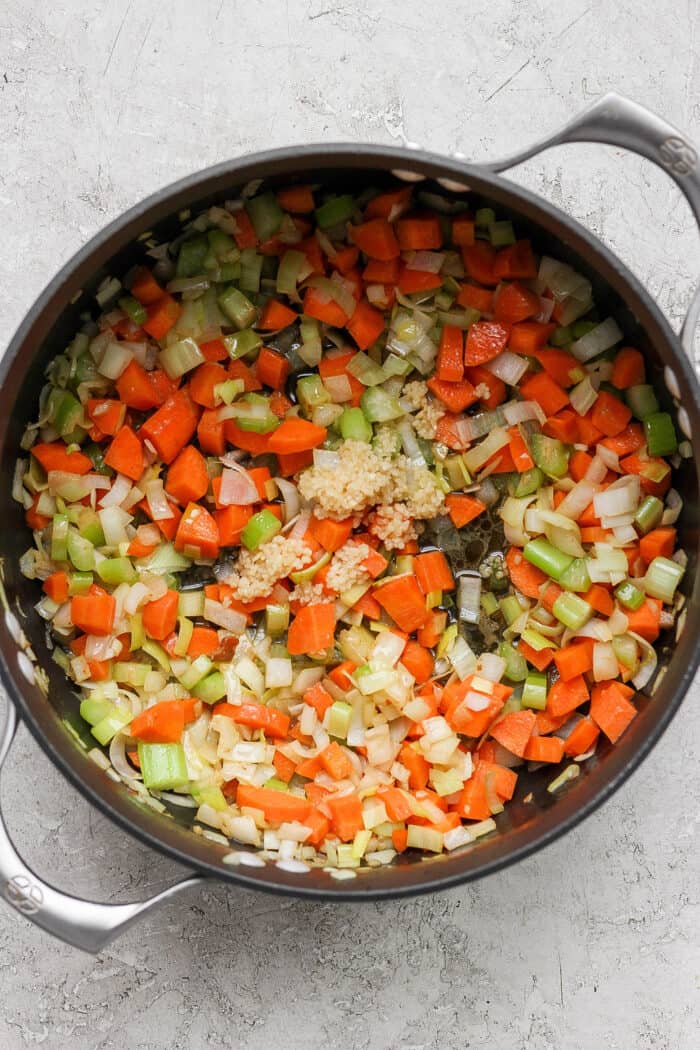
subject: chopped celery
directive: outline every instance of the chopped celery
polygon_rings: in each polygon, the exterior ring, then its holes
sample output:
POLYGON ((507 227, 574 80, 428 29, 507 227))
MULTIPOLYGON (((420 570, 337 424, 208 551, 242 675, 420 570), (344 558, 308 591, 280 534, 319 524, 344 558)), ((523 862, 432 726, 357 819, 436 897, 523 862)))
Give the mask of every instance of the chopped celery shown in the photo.
POLYGON ((305 414, 310 414, 313 408, 331 401, 330 394, 324 385, 320 376, 316 373, 302 376, 297 380, 296 389, 296 396, 305 414))
POLYGON ((226 685, 223 674, 219 671, 214 671, 198 682, 192 689, 192 693, 199 699, 208 704, 212 704, 226 696, 226 685))
POLYGON ((83 418, 83 406, 69 391, 62 391, 52 419, 53 425, 60 436, 65 437, 70 435, 83 418))
POLYGON ((543 672, 532 671, 527 674, 522 694, 521 702, 523 707, 532 708, 539 710, 544 710, 547 702, 547 695, 548 683, 547 674, 543 672))
POLYGON ((399 418, 404 415, 397 399, 389 395, 379 387, 369 387, 363 394, 361 398, 361 408, 367 420, 372 423, 377 422, 388 422, 399 418))
POLYGON ((145 306, 132 296, 127 296, 120 299, 118 305, 133 323, 137 325, 141 325, 148 320, 148 314, 145 306))
POLYGON ((362 383, 365 387, 373 387, 378 386, 387 380, 387 375, 382 366, 373 360, 366 354, 362 352, 357 352, 348 364, 347 371, 362 383))
POLYGON ((561 326, 556 328, 549 338, 549 343, 553 346, 560 348, 566 347, 573 341, 574 336, 570 326, 561 326))
POLYGON ((563 477, 567 472, 569 454, 564 444, 559 440, 540 433, 535 433, 530 436, 531 453, 537 467, 550 477, 563 477))
POLYGON ((80 714, 83 719, 93 726, 97 724, 116 710, 118 710, 114 704, 98 695, 96 690, 81 701, 80 708, 80 714))
POLYGON ((85 507, 80 510, 77 521, 78 530, 82 538, 88 541, 95 547, 99 547, 105 545, 105 537, 99 517, 91 508, 85 507))
POLYGON ((643 422, 647 445, 647 449, 650 456, 666 457, 674 454, 678 448, 678 441, 674 425, 670 414, 663 412, 655 412, 645 417, 643 422))
POLYGON ((115 681, 138 688, 143 688, 147 676, 151 669, 148 664, 131 661, 115 661, 113 668, 113 677, 115 681))
POLYGON ((69 520, 67 514, 63 513, 58 513, 53 516, 51 533, 50 556, 53 561, 65 561, 68 556, 69 520))
POLYGON ((197 276, 205 272, 205 259, 209 253, 210 245, 206 236, 201 235, 182 242, 178 255, 176 274, 177 278, 197 276))
POLYGON ((89 590, 93 583, 93 574, 90 572, 81 572, 77 571, 70 574, 69 585, 69 595, 74 596, 80 594, 86 594, 89 590))
POLYGON ((297 297, 297 285, 300 281, 302 273, 308 273, 307 257, 301 252, 293 249, 285 252, 280 261, 276 279, 276 292, 292 297, 297 297))
POLYGON ((290 613, 289 605, 267 604, 265 611, 265 629, 267 634, 271 636, 276 636, 284 634, 288 630, 290 613))
POLYGON ((587 592, 592 584, 588 572, 587 563, 587 559, 583 558, 575 558, 569 567, 562 572, 559 578, 559 584, 567 591, 587 592))
POLYGON ((354 199, 349 194, 330 198, 315 210, 315 218, 320 228, 329 228, 345 222, 351 218, 355 209, 354 199))
POLYGON ((491 222, 488 227, 489 238, 491 243, 494 247, 503 247, 515 243, 516 240, 512 222, 508 220, 491 222))
POLYGON ((228 319, 233 322, 239 330, 245 329, 253 323, 257 316, 256 306, 238 289, 233 286, 228 286, 218 296, 218 304, 228 319))
POLYGON ((494 594, 488 591, 486 591, 481 594, 480 602, 483 612, 488 616, 493 616, 498 612, 499 606, 498 600, 494 594))
POLYGON ((138 749, 139 764, 143 777, 144 786, 149 789, 158 790, 166 790, 184 786, 188 780, 187 764, 183 747, 178 743, 150 743, 138 742, 138 749))
POLYGON ((330 552, 324 552, 318 559, 306 568, 296 571, 290 573, 290 579, 295 583, 300 583, 312 580, 318 571, 328 564, 331 558, 330 552))
POLYGON ((521 472, 511 475, 508 482, 508 491, 511 496, 518 498, 522 498, 538 491, 544 483, 544 476, 542 470, 537 466, 521 472))
POLYGON ((242 250, 240 259, 241 273, 238 283, 240 288, 244 291, 259 293, 262 267, 264 257, 257 252, 252 248, 242 250))
POLYGON ((255 550, 263 543, 268 541, 280 531, 282 527, 280 520, 269 509, 263 509, 250 518, 241 534, 241 540, 244 546, 251 550, 255 550))
POLYGON ((649 565, 645 576, 642 582, 646 594, 655 598, 660 599, 666 603, 672 603, 676 589, 684 574, 684 568, 676 562, 660 556, 653 559, 649 565))
POLYGON ((361 441, 370 442, 373 436, 373 429, 364 414, 361 408, 357 407, 345 408, 338 424, 341 434, 344 439, 351 439, 361 441))
POLYGON ((330 707, 328 713, 328 733, 332 736, 342 739, 346 739, 348 733, 353 712, 352 706, 342 701, 335 701, 330 707))
POLYGON ((245 382, 241 379, 230 379, 214 385, 214 392, 215 398, 217 398, 226 405, 232 404, 237 397, 245 391, 245 382))
POLYGON ((521 639, 533 649, 538 652, 548 648, 557 649, 556 644, 550 639, 546 637, 534 628, 528 626, 521 634, 521 639))
POLYGON ((156 642, 151 639, 144 639, 141 643, 140 647, 147 655, 152 657, 166 673, 170 673, 171 669, 170 660, 165 649, 156 642))
POLYGON ((190 568, 192 561, 174 549, 171 543, 162 543, 149 556, 136 560, 136 565, 140 571, 158 575, 164 575, 170 573, 182 572, 190 568))
POLYGON ((184 688, 191 690, 210 672, 213 666, 212 662, 206 655, 201 654, 189 665, 183 673, 178 676, 180 681, 184 688))
POLYGON ((181 657, 186 655, 193 635, 194 625, 192 621, 186 617, 180 615, 179 620, 179 628, 177 638, 173 647, 174 655, 181 657))
POLYGON ((178 615, 185 617, 202 617, 204 610, 205 594, 204 590, 190 590, 180 592, 178 599, 178 615))
MULTIPOLYGON (((68 556, 75 569, 81 572, 91 572, 95 567, 95 552, 93 544, 88 540, 83 538, 76 530, 71 528, 68 533, 67 546, 67 550, 68 556)), ((128 566, 132 567, 130 561, 128 566)))
POLYGON ((275 196, 271 191, 251 198, 246 202, 246 209, 254 226, 257 238, 262 242, 269 240, 278 230, 284 218, 284 214, 275 196))
POLYGON ((563 573, 568 569, 574 560, 571 556, 560 551, 545 539, 539 537, 528 542, 522 551, 525 559, 554 579, 558 581, 563 573))
POLYGON ((236 423, 241 429, 251 432, 262 434, 268 433, 275 429, 279 426, 279 418, 270 410, 268 398, 254 393, 249 393, 244 400, 239 401, 236 406, 237 412, 235 419, 236 423))
POLYGON ((100 744, 104 746, 109 743, 113 736, 131 721, 131 714, 120 709, 115 706, 113 711, 93 726, 91 731, 100 744))
POLYGON ((508 627, 515 622, 523 614, 523 610, 515 596, 511 595, 499 600, 499 606, 508 627))
POLYGON ((475 215, 475 227, 482 232, 487 231, 490 226, 496 222, 496 215, 494 210, 488 207, 483 207, 476 210, 475 215))
POLYGON ((230 235, 219 229, 213 229, 208 231, 207 236, 210 252, 218 259, 231 258, 238 255, 238 250, 234 240, 230 235))
POLYGON ((622 665, 630 670, 635 670, 639 662, 638 649, 637 642, 629 634, 615 636, 612 640, 612 645, 617 659, 622 665))
POLYGON ((568 592, 564 592, 558 596, 553 605, 552 610, 555 617, 567 627, 573 630, 579 630, 593 616, 593 610, 590 604, 575 594, 568 592))
POLYGON ((628 388, 625 392, 625 398, 628 406, 636 418, 642 420, 646 417, 659 411, 659 404, 653 386, 646 384, 640 384, 628 388))
POLYGON ((322 356, 322 346, 319 323, 316 319, 308 318, 303 318, 300 323, 300 333, 302 344, 298 351, 300 357, 308 364, 314 366, 318 364, 322 356))
POLYGON ((178 379, 186 373, 197 367, 204 362, 205 358, 194 339, 186 337, 176 342, 172 343, 159 353, 159 362, 161 367, 172 380, 178 379))
POLYGON ((228 808, 228 804, 221 790, 217 785, 207 784, 200 785, 195 783, 191 785, 191 791, 192 795, 199 805, 206 805, 218 812, 226 812, 228 808))
POLYGON ((130 652, 136 652, 141 648, 145 640, 145 633, 143 627, 142 613, 136 613, 129 618, 130 644, 130 652))
POLYGON ((271 777, 264 783, 264 787, 283 792, 288 792, 289 788, 287 783, 277 777, 271 777))
POLYGON ((500 643, 498 653, 505 661, 506 665, 504 673, 504 677, 513 682, 520 682, 525 680, 528 674, 527 662, 524 656, 510 644, 504 641, 500 643))
POLYGON ((403 376, 411 371, 411 365, 409 361, 391 352, 381 365, 385 376, 403 376))
POLYGON ((645 593, 630 580, 625 580, 616 587, 615 592, 615 596, 619 603, 626 608, 633 610, 639 609, 645 600, 645 593))
POLYGON ((634 523, 638 531, 644 535, 657 527, 661 522, 664 511, 664 504, 658 497, 649 495, 645 497, 639 506, 634 517, 634 523))
POLYGON ((116 557, 114 558, 107 558, 99 562, 96 567, 97 574, 103 582, 112 585, 117 585, 123 583, 131 584, 137 580, 137 574, 129 557, 116 557))
POLYGON ((259 348, 262 344, 262 340, 261 336, 250 328, 245 328, 237 333, 225 336, 223 340, 230 358, 233 360, 243 357, 259 348))
POLYGON ((443 633, 438 643, 437 652, 437 657, 441 658, 445 657, 452 647, 458 636, 458 625, 454 623, 448 626, 443 633))

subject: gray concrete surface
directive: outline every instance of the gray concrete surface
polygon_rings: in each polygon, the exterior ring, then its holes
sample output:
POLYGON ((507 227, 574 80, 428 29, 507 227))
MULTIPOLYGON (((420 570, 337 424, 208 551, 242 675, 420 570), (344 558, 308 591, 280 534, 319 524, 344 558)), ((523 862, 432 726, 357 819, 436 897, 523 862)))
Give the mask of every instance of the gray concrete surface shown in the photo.
MULTIPOLYGON (((559 843, 519 866, 481 883, 425 899, 364 907, 311 905, 216 886, 180 898, 134 929, 96 960, 51 940, 6 907, 0 908, 0 1048, 44 1047, 78 1050, 198 1050, 205 1047, 340 1047, 359 1050, 488 1047, 492 1050, 689 1050, 697 1046, 700 1015, 700 864, 697 847, 700 736, 697 683, 674 725, 644 766, 604 809, 559 843)), ((170 0, 3 0, 0 4, 0 345, 7 339, 46 280, 85 239, 149 191, 185 173, 244 151, 296 142, 327 140, 411 141, 480 158, 509 152, 558 124, 604 90, 619 88, 660 111, 700 140, 698 1, 658 5, 649 0, 447 1, 439 5, 383 0, 170 0)), ((678 324, 700 269, 699 243, 686 206, 666 178, 648 165, 610 149, 580 146, 557 151, 528 165, 517 177, 584 221, 621 254, 678 324)), ((169 884, 178 869, 112 827, 71 790, 23 732, 3 778, 2 803, 20 847, 39 870, 66 888, 107 900, 133 899, 169 884)))

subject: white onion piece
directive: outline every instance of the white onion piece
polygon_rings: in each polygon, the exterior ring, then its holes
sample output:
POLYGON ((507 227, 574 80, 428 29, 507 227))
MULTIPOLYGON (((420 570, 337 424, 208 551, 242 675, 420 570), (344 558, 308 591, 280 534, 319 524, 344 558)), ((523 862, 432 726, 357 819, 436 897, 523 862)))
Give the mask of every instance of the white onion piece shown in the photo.
POLYGON ((584 479, 595 484, 602 482, 607 473, 607 466, 598 455, 594 456, 585 473, 584 479))
POLYGON ((145 494, 138 486, 133 486, 130 491, 124 499, 121 504, 122 509, 129 511, 144 498, 145 494))
POLYGON ((617 605, 608 620, 607 624, 613 636, 624 634, 627 632, 628 622, 628 617, 617 605))
POLYGON ((495 653, 484 653, 479 657, 478 672, 479 675, 493 682, 500 682, 506 669, 506 661, 495 653))
POLYGON ((224 506, 248 506, 260 501, 260 497, 256 485, 246 470, 236 463, 233 467, 225 467, 221 476, 221 486, 219 492, 219 503, 224 506))
POLYGON ((236 635, 241 635, 245 630, 247 623, 247 615, 225 606, 223 604, 212 599, 205 598, 204 609, 204 618, 236 635))
POLYGON ((323 384, 330 396, 333 403, 340 404, 352 400, 352 389, 350 381, 347 375, 339 375, 337 376, 328 376, 323 380, 323 384))
POLYGON ((598 444, 596 447, 596 454, 601 458, 608 468, 620 474, 621 470, 618 455, 604 445, 598 444))
POLYGON ((113 635, 103 636, 87 635, 84 653, 86 659, 90 660, 103 661, 113 659, 121 650, 121 644, 117 638, 113 635))
POLYGON ((129 478, 124 475, 118 474, 112 484, 111 489, 100 499, 100 506, 104 508, 115 506, 119 506, 129 494, 131 490, 133 482, 129 478))
POLYGON ((466 706, 471 710, 476 712, 485 710, 489 705, 491 701, 491 697, 470 690, 467 693, 465 699, 466 706))
POLYGON ((666 498, 666 507, 663 513, 662 520, 662 526, 673 525, 678 519, 683 507, 683 500, 677 491, 673 488, 668 491, 666 498))
POLYGON ((640 480, 638 475, 627 475, 614 482, 602 492, 596 493, 593 500, 595 513, 599 518, 623 515, 635 512, 639 503, 640 495, 640 480))
POLYGON ((311 518, 311 513, 308 511, 303 511, 298 517, 293 527, 288 534, 289 538, 294 539, 302 539, 308 529, 311 518))
POLYGON ((506 350, 484 365, 487 370, 496 376, 509 386, 516 386, 529 367, 528 359, 506 350))
POLYGON ((570 403, 579 416, 584 416, 595 403, 598 395, 597 390, 598 378, 589 374, 569 391, 570 403))
POLYGON ((57 628, 67 628, 72 626, 71 611, 71 602, 67 601, 60 606, 53 617, 52 624, 57 628))
POLYGON ((477 571, 459 577, 458 596, 458 611, 459 619, 472 624, 478 623, 480 612, 480 602, 482 583, 482 577, 477 571))
POLYGON ((335 469, 340 465, 340 457, 337 451, 318 448, 313 450, 313 460, 314 466, 319 467, 335 469))
POLYGON ((165 493, 162 479, 158 478, 150 481, 145 485, 146 498, 151 516, 154 521, 167 520, 174 517, 174 513, 165 493))
POLYGON ((643 689, 649 682, 653 676, 656 670, 658 662, 658 657, 655 649, 648 641, 637 634, 633 632, 629 632, 630 636, 636 641, 642 651, 642 661, 639 669, 633 678, 632 683, 636 689, 643 689))
POLYGON ((606 621, 595 618, 574 632, 577 637, 588 637, 603 642, 610 642, 612 638, 612 632, 606 621))
POLYGON ((570 349, 574 356, 581 362, 586 362, 613 346, 623 338, 623 333, 613 318, 608 318, 582 337, 572 343, 570 349))
POLYGON ((596 485, 589 481, 582 479, 569 491, 557 508, 558 513, 576 521, 589 505, 592 501, 597 489, 596 485))
POLYGON ((503 406, 503 414, 506 420, 509 425, 515 425, 521 422, 535 420, 541 424, 545 424, 546 416, 538 403, 534 401, 521 401, 519 402, 510 402, 503 406))
POLYGON ((445 254, 443 253, 425 250, 409 251, 405 257, 406 269, 432 273, 435 274, 439 273, 445 261, 445 254))
POLYGON ((109 749, 109 757, 112 765, 116 772, 126 781, 135 780, 139 781, 142 780, 142 774, 130 765, 127 759, 126 752, 126 735, 123 731, 119 731, 112 739, 109 749))
POLYGON ((231 450, 219 457, 219 461, 226 467, 231 467, 233 468, 239 465, 239 461, 247 454, 241 450, 231 450))
MULTIPOLYGON (((633 526, 630 524, 613 528, 613 533, 616 544, 625 545, 636 542, 637 534, 633 526)), ((608 527, 604 525, 603 527, 608 527)))
POLYGON ((142 544, 146 546, 155 546, 159 544, 161 539, 161 534, 159 528, 154 524, 146 524, 139 526, 136 530, 136 539, 142 544))
POLYGON ((608 642, 597 641, 593 647, 593 676, 595 681, 598 682, 616 679, 619 674, 619 669, 617 659, 612 645, 608 642))
POLYGON ((289 523, 300 511, 301 502, 297 486, 292 482, 287 479, 276 477, 274 480, 284 501, 284 512, 285 524, 289 523))
POLYGON ((124 603, 124 611, 130 615, 135 614, 138 609, 149 597, 149 589, 143 582, 137 582, 131 586, 129 594, 124 603))

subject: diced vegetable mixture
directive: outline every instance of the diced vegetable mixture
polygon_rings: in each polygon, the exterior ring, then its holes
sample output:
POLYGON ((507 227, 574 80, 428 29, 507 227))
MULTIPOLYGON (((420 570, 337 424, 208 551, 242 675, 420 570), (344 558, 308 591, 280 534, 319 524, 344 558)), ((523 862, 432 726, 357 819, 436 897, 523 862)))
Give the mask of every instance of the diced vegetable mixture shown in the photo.
POLYGON ((349 196, 308 184, 273 192, 249 185, 240 198, 183 220, 179 236, 165 245, 143 238, 143 265, 100 286, 97 309, 49 368, 37 422, 27 429, 13 487, 34 537, 21 569, 44 588, 35 610, 46 622, 55 660, 82 691, 80 710, 98 744, 92 756, 148 805, 177 804, 196 808, 196 828, 213 839, 259 847, 267 857, 341 870, 386 864, 405 851, 450 852, 493 830, 525 767, 552 766, 551 791, 575 776, 603 739, 615 745, 636 714, 636 692, 650 684, 657 662, 654 645, 679 615, 685 561, 673 528, 682 507, 670 477, 689 447, 658 400, 641 351, 627 345, 614 318, 598 316, 587 280, 561 261, 542 256, 491 210, 401 187, 349 196))

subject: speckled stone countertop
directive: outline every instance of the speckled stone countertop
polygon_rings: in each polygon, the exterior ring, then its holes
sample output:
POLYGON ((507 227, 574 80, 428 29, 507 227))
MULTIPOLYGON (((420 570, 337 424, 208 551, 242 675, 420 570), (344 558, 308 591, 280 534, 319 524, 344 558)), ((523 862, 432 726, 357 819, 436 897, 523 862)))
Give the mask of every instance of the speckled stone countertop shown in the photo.
MULTIPOLYGON (((479 883, 423 899, 359 906, 302 903, 213 885, 186 893, 128 932, 95 960, 50 938, 5 906, 0 907, 0 1048, 16 1050, 34 1045, 75 1050, 198 1050, 202 1048, 337 1047, 343 1050, 461 1050, 466 1047, 513 1050, 694 1050, 700 1015, 700 859, 696 843, 700 809, 698 683, 671 728, 645 764, 604 808, 564 839, 528 861, 479 883)), ((46 280, 90 235, 152 190, 186 173, 245 151, 300 142, 343 140, 414 143, 479 159, 508 153, 555 128, 602 92, 615 88, 643 101, 700 140, 698 1, 661 5, 646 0, 446 1, 438 6, 386 0, 170 0, 5 0, 0 7, 0 223, 0 346, 5 343, 46 280)), ((666 177, 648 164, 609 148, 578 146, 555 150, 520 169, 514 177, 583 221, 624 258, 678 325, 700 270, 699 240, 687 207, 666 177)), ((21 732, 3 777, 2 804, 19 847, 39 871, 71 891, 111 901, 134 900, 167 886, 181 869, 115 829, 68 786, 25 732, 21 732)))

